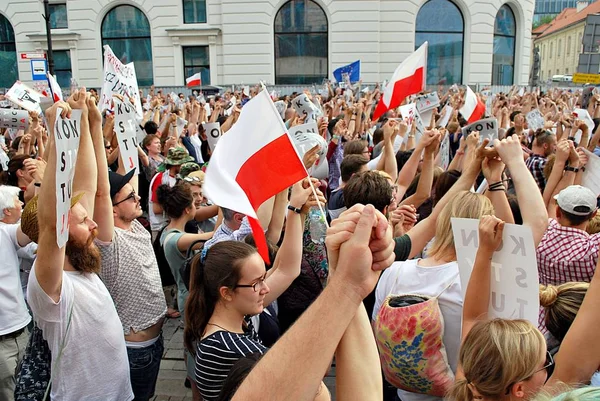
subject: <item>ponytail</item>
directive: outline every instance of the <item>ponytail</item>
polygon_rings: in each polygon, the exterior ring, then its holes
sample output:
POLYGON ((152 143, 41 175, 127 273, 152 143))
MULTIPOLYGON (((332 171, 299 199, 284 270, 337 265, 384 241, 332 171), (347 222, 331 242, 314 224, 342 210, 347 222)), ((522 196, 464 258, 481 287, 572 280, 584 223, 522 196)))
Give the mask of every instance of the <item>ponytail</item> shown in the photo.
POLYGON ((446 395, 445 399, 449 401, 473 401, 474 397, 468 382, 465 378, 455 381, 453 386, 446 395))

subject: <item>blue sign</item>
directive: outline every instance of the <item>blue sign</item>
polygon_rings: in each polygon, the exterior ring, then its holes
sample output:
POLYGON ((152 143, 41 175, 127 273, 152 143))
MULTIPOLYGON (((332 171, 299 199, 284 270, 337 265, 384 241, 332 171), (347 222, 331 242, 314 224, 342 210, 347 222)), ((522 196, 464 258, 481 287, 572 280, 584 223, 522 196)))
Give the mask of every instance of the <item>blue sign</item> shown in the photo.
POLYGON ((33 81, 43 80, 47 79, 46 75, 47 69, 47 63, 45 59, 37 59, 33 60, 30 60, 31 64, 31 68, 32 78, 33 81))

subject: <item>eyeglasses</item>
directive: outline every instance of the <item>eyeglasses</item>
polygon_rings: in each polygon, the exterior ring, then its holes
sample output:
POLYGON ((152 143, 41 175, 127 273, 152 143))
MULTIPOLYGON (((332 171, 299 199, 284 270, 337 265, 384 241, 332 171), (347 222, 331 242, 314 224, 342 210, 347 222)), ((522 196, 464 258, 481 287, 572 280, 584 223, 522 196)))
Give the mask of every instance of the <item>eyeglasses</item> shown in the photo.
MULTIPOLYGON (((535 371, 529 376, 522 380, 528 380, 532 377, 537 373, 544 370, 548 371, 551 367, 553 367, 555 363, 552 355, 548 350, 546 353, 546 361, 543 367, 535 371)), ((511 390, 511 389, 516 382, 512 383, 507 387, 505 395, 509 395, 511 390)))
POLYGON ((265 275, 259 279, 258 280, 258 281, 252 284, 247 285, 241 284, 236 284, 233 289, 238 288, 252 288, 254 292, 258 292, 259 288, 259 285, 261 288, 264 284, 265 286, 266 272, 265 275))
POLYGON ((132 191, 126 198, 118 202, 114 203, 113 202, 113 206, 116 206, 131 199, 135 199, 137 195, 135 191, 132 191))

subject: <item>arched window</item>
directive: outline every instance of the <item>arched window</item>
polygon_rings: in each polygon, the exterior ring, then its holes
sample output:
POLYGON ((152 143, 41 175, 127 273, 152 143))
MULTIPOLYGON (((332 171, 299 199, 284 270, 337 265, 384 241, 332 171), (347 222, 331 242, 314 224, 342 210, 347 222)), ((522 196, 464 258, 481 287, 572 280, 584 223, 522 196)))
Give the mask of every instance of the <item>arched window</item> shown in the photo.
POLYGON ((135 7, 127 5, 122 5, 114 8, 107 13, 103 20, 101 30, 102 45, 108 44, 111 48, 116 56, 125 64, 134 61, 137 80, 139 86, 149 86, 153 84, 153 70, 150 25, 144 13, 135 7))
POLYGON ((427 83, 432 85, 462 83, 464 36, 464 22, 462 14, 456 5, 449 0, 428 0, 421 8, 417 15, 416 22, 415 49, 421 46, 425 41, 429 41, 427 75, 427 83))
POLYGON ((17 58, 14 31, 12 25, 4 15, 0 14, 0 71, 2 72, 0 75, 0 87, 8 88, 11 87, 18 78, 17 58))
MULTIPOLYGON (((493 67, 492 65, 492 85, 513 85, 514 81, 514 66, 515 52, 516 26, 514 14, 510 7, 505 4, 499 10, 496 16, 494 28, 493 67)), ((550 57, 552 57, 552 46, 550 52, 550 57)))
POLYGON ((274 35, 275 53, 275 84, 302 84, 321 83, 328 75, 328 22, 324 11, 318 4, 311 0, 290 0, 282 6, 275 17, 274 35))

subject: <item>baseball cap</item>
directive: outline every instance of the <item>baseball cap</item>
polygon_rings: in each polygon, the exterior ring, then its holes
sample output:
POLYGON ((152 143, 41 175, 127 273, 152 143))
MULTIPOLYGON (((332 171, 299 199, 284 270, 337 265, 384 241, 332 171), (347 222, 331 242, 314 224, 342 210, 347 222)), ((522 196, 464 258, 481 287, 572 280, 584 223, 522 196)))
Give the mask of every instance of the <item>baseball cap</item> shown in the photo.
POLYGON ((124 175, 119 174, 115 172, 109 171, 110 195, 113 200, 116 195, 131 179, 135 173, 137 169, 133 169, 124 175))
POLYGON ((558 195, 553 198, 557 201, 558 206, 564 211, 571 214, 579 216, 584 216, 590 214, 596 209, 597 203, 597 197, 590 189, 579 185, 572 185, 562 190, 558 195))

